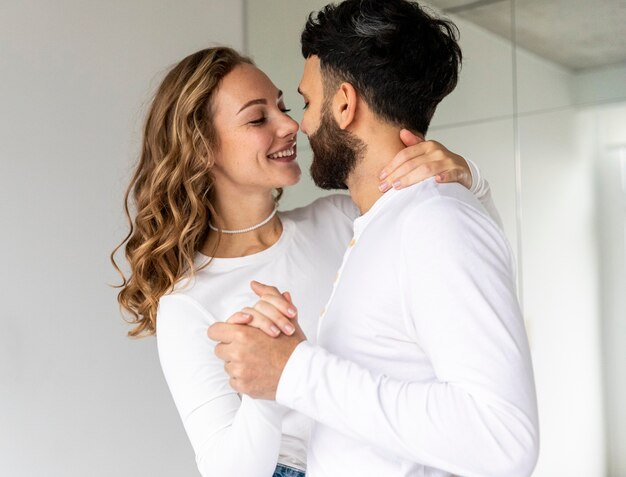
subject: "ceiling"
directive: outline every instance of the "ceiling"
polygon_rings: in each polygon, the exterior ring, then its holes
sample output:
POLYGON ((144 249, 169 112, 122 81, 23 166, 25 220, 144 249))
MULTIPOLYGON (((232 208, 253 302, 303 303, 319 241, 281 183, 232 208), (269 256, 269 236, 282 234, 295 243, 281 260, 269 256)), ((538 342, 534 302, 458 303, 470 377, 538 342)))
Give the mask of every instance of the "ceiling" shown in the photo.
POLYGON ((456 15, 508 39, 512 39, 512 3, 514 7, 516 29, 515 34, 517 44, 523 48, 575 71, 579 71, 626 63, 626 0, 431 0, 427 2, 447 13, 456 15))

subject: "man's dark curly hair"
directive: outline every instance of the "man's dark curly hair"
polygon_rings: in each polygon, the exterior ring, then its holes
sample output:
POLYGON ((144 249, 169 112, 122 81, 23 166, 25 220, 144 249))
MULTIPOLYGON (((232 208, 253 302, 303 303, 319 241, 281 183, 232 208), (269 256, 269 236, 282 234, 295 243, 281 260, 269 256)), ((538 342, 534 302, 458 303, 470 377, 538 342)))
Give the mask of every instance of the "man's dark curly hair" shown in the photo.
POLYGON ((339 4, 329 4, 318 12, 310 14, 301 37, 302 53, 305 59, 315 54, 320 58, 325 95, 333 94, 341 82, 349 82, 357 89, 374 113, 390 123, 424 134, 427 130, 438 103, 456 87, 462 56, 458 41, 458 29, 452 22, 436 18, 422 9, 417 3, 404 0, 347 0, 339 4))

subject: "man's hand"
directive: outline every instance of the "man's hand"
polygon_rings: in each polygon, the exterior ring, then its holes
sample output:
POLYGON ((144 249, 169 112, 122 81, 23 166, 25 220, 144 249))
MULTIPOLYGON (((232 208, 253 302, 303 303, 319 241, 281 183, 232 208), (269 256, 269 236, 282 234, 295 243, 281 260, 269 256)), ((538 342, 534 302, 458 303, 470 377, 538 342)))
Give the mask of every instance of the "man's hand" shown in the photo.
POLYGON ((223 323, 216 323, 208 328, 208 338, 219 342, 215 349, 215 354, 225 362, 224 368, 230 377, 230 385, 237 392, 246 394, 254 398, 274 400, 279 380, 287 361, 298 344, 307 339, 294 318, 292 322, 297 330, 290 336, 282 334, 276 338, 272 338, 259 329, 246 325, 223 323))
POLYGON ((441 183, 458 182, 470 190, 472 183, 472 179, 468 164, 463 157, 450 151, 441 144, 435 141, 427 141, 405 129, 400 131, 400 139, 407 147, 398 153, 392 160, 381 172, 379 190, 384 193, 391 188, 400 189, 417 183, 436 175, 436 181, 441 183))

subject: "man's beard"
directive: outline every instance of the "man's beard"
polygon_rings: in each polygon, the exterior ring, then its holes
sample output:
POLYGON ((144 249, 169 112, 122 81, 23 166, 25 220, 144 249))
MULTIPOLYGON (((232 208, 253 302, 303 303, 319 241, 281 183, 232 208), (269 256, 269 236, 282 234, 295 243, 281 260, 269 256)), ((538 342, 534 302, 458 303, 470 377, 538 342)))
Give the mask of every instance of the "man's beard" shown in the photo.
POLYGON ((363 157, 366 146, 359 138, 347 131, 341 129, 331 115, 329 105, 324 105, 319 126, 316 132, 309 137, 311 148, 313 152, 313 160, 309 171, 316 185, 323 189, 348 189, 346 183, 350 174, 354 169, 359 159, 363 157))

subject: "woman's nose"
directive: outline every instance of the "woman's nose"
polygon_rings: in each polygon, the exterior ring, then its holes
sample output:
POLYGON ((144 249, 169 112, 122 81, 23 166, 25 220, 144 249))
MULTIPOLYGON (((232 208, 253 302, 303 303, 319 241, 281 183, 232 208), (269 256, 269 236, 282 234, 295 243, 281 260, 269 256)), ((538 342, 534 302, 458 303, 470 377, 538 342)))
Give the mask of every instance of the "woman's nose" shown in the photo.
POLYGON ((292 118, 285 114, 284 117, 284 122, 281 126, 280 135, 282 137, 294 136, 298 132, 299 128, 298 122, 292 119, 292 118))

